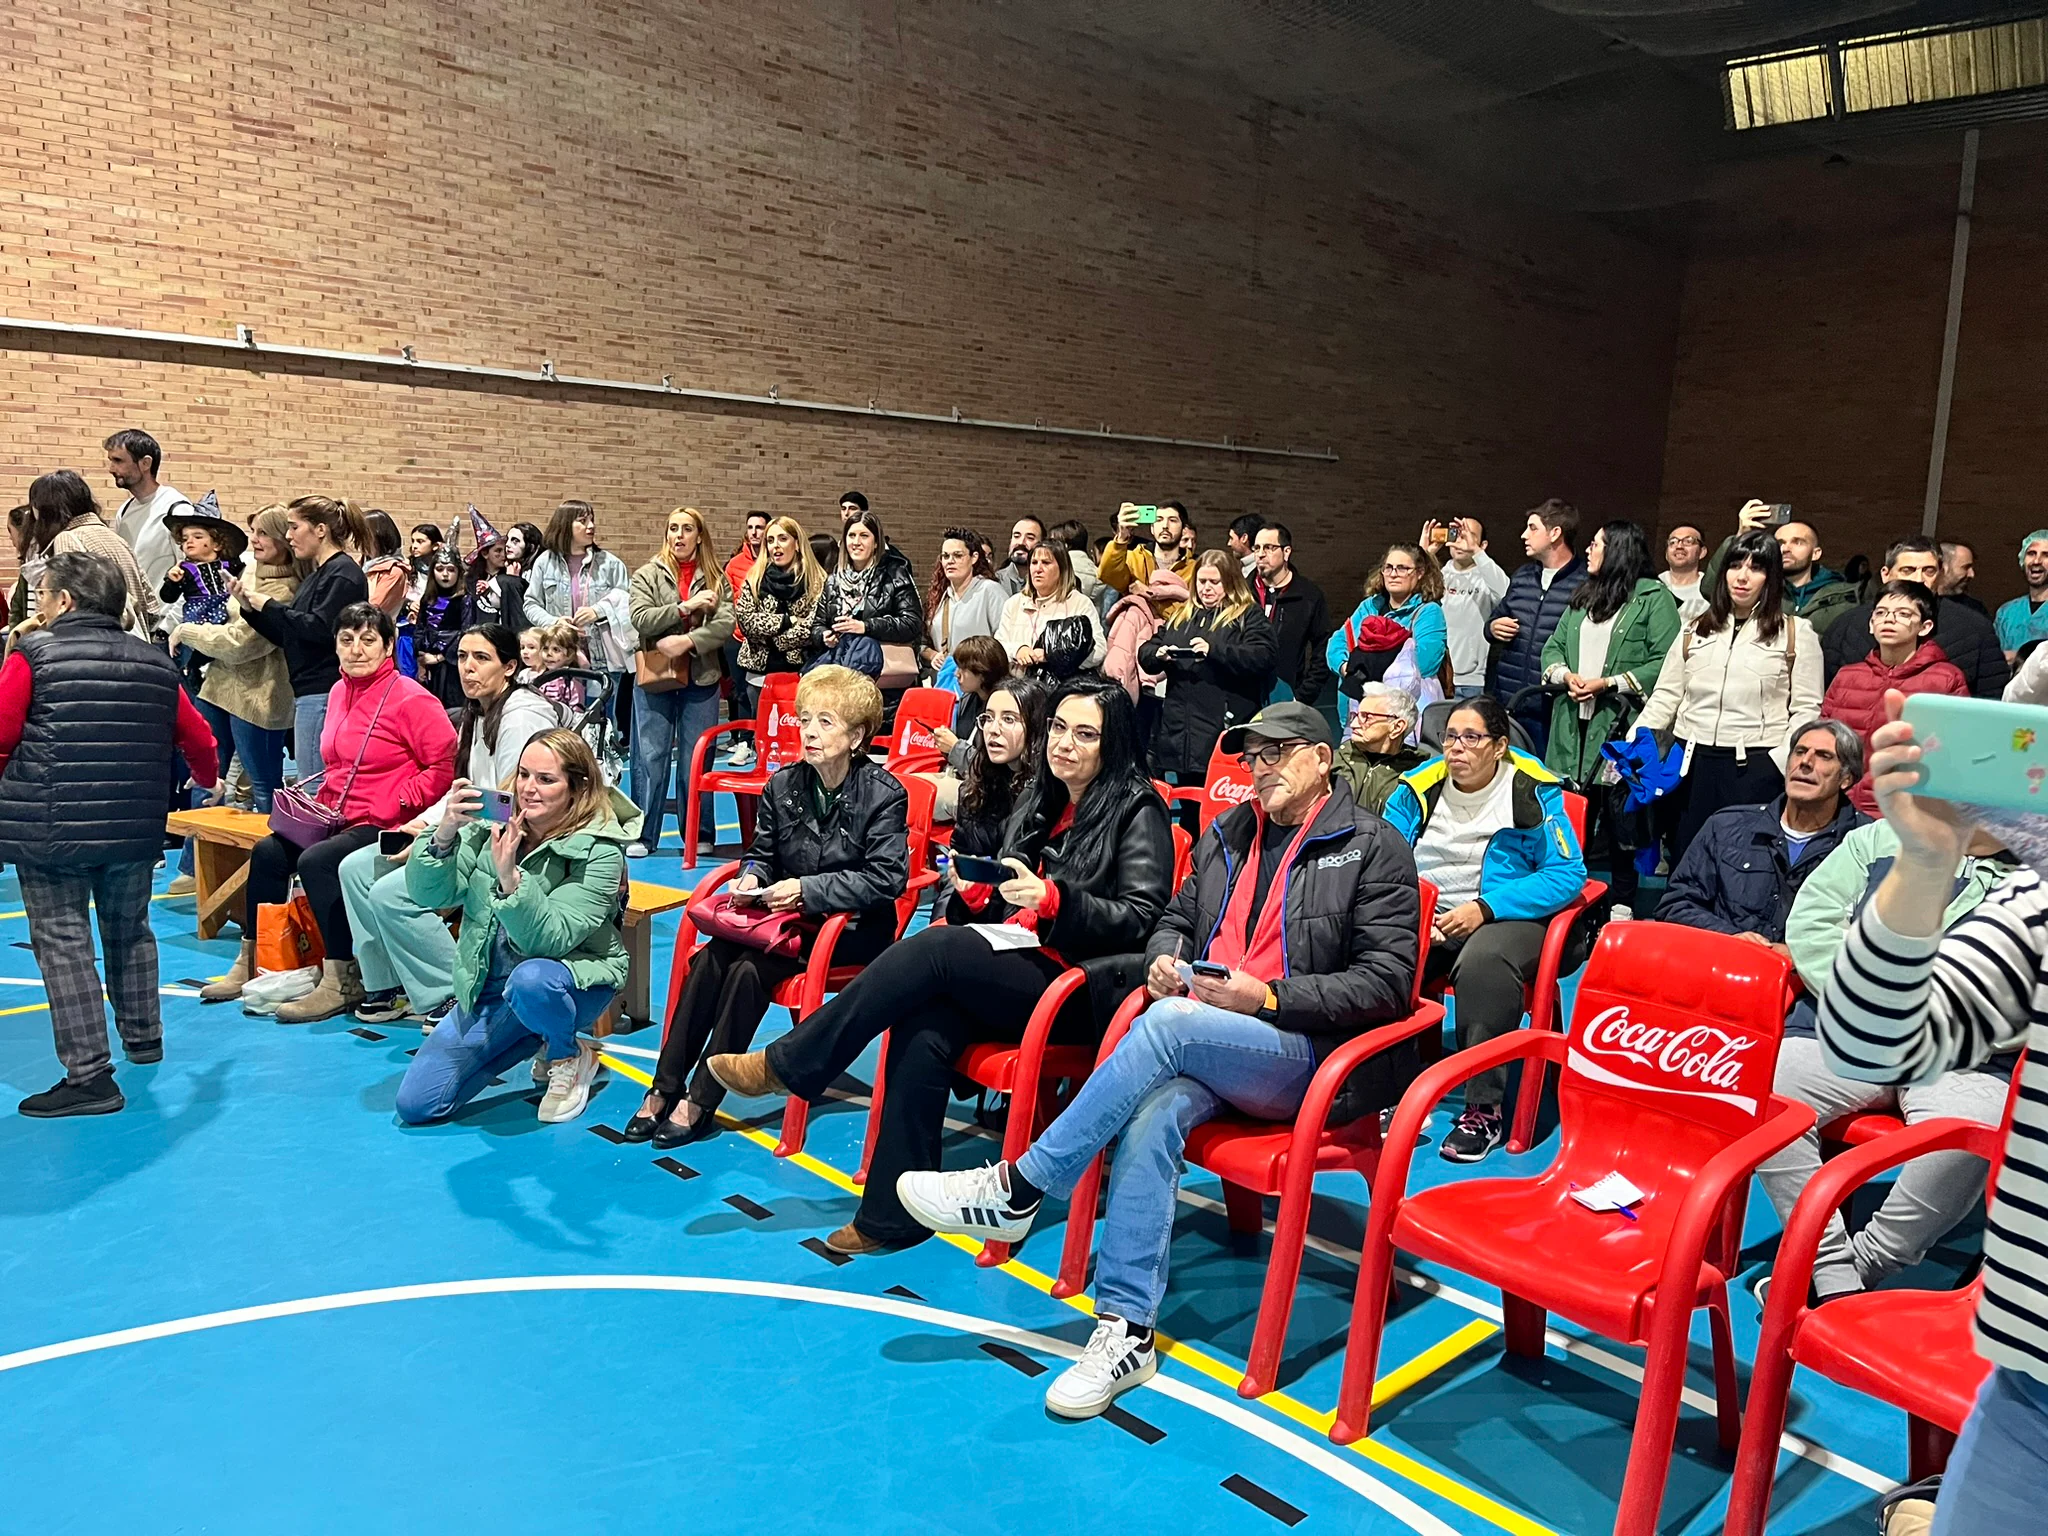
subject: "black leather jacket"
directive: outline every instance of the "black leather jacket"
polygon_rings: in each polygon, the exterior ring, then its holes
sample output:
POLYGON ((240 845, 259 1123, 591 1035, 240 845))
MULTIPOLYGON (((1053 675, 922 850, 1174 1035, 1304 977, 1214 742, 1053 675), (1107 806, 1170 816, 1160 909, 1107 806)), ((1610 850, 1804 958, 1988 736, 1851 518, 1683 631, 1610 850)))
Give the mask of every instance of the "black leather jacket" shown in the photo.
POLYGON ((879 644, 917 645, 925 635, 922 602, 910 563, 892 547, 886 549, 865 583, 865 596, 855 612, 849 606, 847 594, 850 572, 845 566, 828 578, 815 611, 812 626, 813 647, 822 650, 834 623, 841 617, 858 618, 866 624, 866 633, 879 644))
POLYGON ((855 927, 865 934, 875 929, 892 938, 895 926, 894 900, 906 891, 908 880, 908 795, 899 780, 864 756, 855 759, 831 815, 821 823, 815 809, 816 772, 805 762, 779 771, 770 779, 761 797, 754 841, 745 855, 741 874, 752 873, 763 886, 788 878, 802 879, 804 912, 810 913, 858 912, 855 927))

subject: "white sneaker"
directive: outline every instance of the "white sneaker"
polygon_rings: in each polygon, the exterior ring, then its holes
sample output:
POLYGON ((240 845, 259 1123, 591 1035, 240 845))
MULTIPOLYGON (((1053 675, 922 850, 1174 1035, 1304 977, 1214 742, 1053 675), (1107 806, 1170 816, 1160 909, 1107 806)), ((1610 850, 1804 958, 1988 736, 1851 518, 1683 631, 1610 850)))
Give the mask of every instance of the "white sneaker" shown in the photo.
POLYGON ((1018 1243, 1028 1234, 1039 1207, 1019 1213, 1010 1209, 1010 1196, 999 1164, 949 1172, 916 1171, 900 1174, 896 1186, 898 1198, 912 1217, 935 1232, 962 1235, 988 1242, 1018 1243))
POLYGON ((1625 905, 1617 904, 1610 908, 1609 921, 1614 922, 1626 922, 1634 920, 1634 915, 1631 907, 1625 905))
POLYGON ((751 770, 755 762, 755 752, 752 746, 743 743, 733 748, 727 760, 728 769, 744 772, 751 770))
POLYGON ((1066 1419, 1085 1419, 1101 1415, 1122 1393, 1145 1383, 1157 1373, 1157 1354, 1151 1342, 1134 1343, 1124 1320, 1109 1315, 1100 1318, 1080 1360, 1061 1373, 1049 1387, 1044 1401, 1048 1412, 1066 1419))
POLYGON ((650 851, 648 845, 643 842, 636 841, 628 844, 625 849, 625 857, 634 860, 647 858, 650 851))
POLYGON ((538 1119, 543 1123, 558 1123, 575 1119, 583 1112, 588 1102, 590 1087, 599 1066, 596 1048, 586 1042, 578 1041, 576 1056, 547 1063, 548 1086, 538 1108, 538 1119))

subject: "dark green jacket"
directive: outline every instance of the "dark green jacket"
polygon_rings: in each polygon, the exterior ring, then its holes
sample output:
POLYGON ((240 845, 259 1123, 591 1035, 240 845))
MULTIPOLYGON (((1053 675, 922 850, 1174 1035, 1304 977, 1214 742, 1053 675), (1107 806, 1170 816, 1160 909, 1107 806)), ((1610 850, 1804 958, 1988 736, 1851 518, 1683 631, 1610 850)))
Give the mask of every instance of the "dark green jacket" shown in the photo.
POLYGON ((1337 750, 1332 773, 1348 785, 1357 805, 1378 815, 1402 776, 1430 759, 1430 753, 1403 745, 1391 754, 1372 754, 1349 740, 1337 750))
MULTIPOLYGON (((1554 699, 1545 763, 1553 772, 1581 787, 1591 782, 1598 770, 1601 747, 1624 731, 1655 686, 1666 654, 1680 632, 1679 609, 1670 589, 1654 578, 1643 578, 1615 617, 1600 676, 1629 678, 1630 690, 1611 689, 1598 696, 1589 718, 1581 720, 1578 704, 1562 693, 1554 699)), ((1569 609, 1545 645, 1540 663, 1547 680, 1558 667, 1575 674, 1580 671, 1580 638, 1589 610, 1575 606, 1569 609)))

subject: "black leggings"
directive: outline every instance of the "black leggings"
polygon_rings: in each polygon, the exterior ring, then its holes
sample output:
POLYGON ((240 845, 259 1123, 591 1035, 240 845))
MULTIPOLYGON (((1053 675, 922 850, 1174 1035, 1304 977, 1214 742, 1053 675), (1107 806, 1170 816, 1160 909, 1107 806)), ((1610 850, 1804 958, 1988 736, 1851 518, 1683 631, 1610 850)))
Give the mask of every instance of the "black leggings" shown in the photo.
POLYGON ((1765 747, 1748 748, 1745 761, 1737 761, 1737 748, 1694 747, 1691 765, 1679 791, 1680 801, 1672 813, 1677 818, 1669 856, 1674 867, 1710 817, 1719 810, 1738 805, 1769 803, 1785 790, 1781 773, 1765 747))
POLYGON ((275 834, 266 837, 252 848, 245 894, 246 904, 242 927, 244 938, 252 942, 256 936, 256 910, 259 905, 284 903, 289 897, 291 875, 296 872, 310 904, 328 958, 339 961, 353 959, 353 940, 341 891, 339 864, 349 855, 376 842, 381 831, 372 825, 352 826, 303 851, 275 834))
MULTIPOLYGON (((766 1049, 770 1066, 792 1093, 816 1101, 872 1041, 891 1030, 883 1112, 855 1225, 870 1240, 899 1245, 924 1239, 930 1232, 910 1217, 896 1197, 896 1180, 903 1171, 937 1169, 955 1061, 971 1043, 1020 1040, 1035 1004, 1062 970, 1042 949, 995 951, 968 928, 940 926, 893 945, 848 988, 766 1049)), ((1093 1016, 1084 987, 1063 1010, 1051 1036, 1056 1043, 1082 1043, 1092 1037, 1093 1016)), ((1013 1103, 1010 1113, 1032 1113, 1032 1106, 1013 1103)))
MULTIPOLYGON (((803 972, 807 958, 776 956, 714 936, 693 954, 684 988, 668 1024, 651 1086, 666 1108, 674 1105, 688 1079, 690 1101, 706 1112, 717 1109, 725 1094, 725 1088, 700 1064, 705 1054, 735 1054, 747 1051, 779 985, 803 972)), ((872 933, 850 926, 835 948, 833 960, 840 964, 866 964, 891 938, 878 924, 872 933)))

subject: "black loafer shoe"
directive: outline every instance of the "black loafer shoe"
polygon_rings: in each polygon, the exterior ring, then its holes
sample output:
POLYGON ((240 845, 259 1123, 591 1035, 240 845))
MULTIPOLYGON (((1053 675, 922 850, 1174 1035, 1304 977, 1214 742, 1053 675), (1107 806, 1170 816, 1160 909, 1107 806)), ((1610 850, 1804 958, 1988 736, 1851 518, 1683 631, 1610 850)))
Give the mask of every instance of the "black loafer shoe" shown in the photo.
POLYGON ((716 1129, 716 1114, 704 1111, 694 1123, 685 1128, 665 1116, 651 1138, 653 1146, 664 1151, 688 1145, 706 1138, 716 1129))
POLYGON ((76 1085, 65 1079, 46 1091, 23 1099, 17 1107, 20 1114, 33 1118, 54 1118, 115 1113, 125 1108, 125 1100, 117 1087, 112 1073, 108 1070, 86 1084, 76 1085))
POLYGON ((636 1112, 622 1129, 621 1140, 625 1143, 644 1143, 653 1139, 660 1121, 658 1117, 648 1115, 643 1112, 636 1112))

